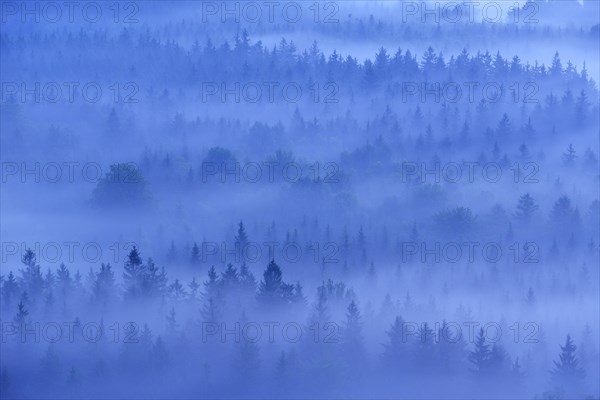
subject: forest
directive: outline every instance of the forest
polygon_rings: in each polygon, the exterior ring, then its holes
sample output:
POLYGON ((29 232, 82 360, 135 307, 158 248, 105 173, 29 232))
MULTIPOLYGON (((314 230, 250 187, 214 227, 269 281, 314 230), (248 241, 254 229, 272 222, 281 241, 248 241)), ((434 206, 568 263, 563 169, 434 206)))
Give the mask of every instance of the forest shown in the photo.
POLYGON ((177 398, 600 399, 600 188, 599 2, 584 0, 526 0, 473 4, 424 1, 275 2, 145 1, 63 3, 30 1, 2 2, 0 124, 1 187, 0 194, 0 398, 177 398))

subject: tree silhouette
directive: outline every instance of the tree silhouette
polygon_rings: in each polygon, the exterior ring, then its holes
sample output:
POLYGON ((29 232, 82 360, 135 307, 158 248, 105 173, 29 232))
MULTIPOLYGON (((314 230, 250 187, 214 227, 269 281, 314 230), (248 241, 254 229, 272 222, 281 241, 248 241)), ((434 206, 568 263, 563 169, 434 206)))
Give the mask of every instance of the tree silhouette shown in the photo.
POLYGON ((571 166, 574 164, 575 160, 578 156, 577 157, 576 152, 572 144, 569 144, 569 146, 566 152, 562 154, 561 158, 565 166, 571 166))
POLYGON ((585 375, 585 371, 579 366, 579 362, 576 356, 576 348, 569 334, 567 336, 566 341, 564 346, 560 346, 561 350, 558 361, 554 361, 554 367, 551 374, 552 382, 554 384, 555 388, 564 390, 567 395, 581 395, 583 391, 583 382, 585 375))
POLYGON ((276 263, 272 259, 263 275, 263 279, 260 284, 257 298, 260 303, 267 306, 278 306, 290 303, 293 299, 293 285, 288 284, 283 281, 280 267, 276 263))
POLYGON ((487 378, 489 373, 489 368, 491 353, 489 346, 486 342, 485 335, 482 327, 479 331, 474 343, 474 349, 469 354, 468 359, 472 365, 470 370, 476 379, 481 380, 487 378))
POLYGON ((382 362, 389 368, 396 370, 409 364, 408 355, 408 348, 404 334, 404 321, 401 316, 397 316, 390 328, 386 333, 388 337, 388 342, 384 346, 384 351, 382 355, 382 362))
POLYGON ((246 248, 248 244, 248 237, 244 226, 243 221, 240 221, 238 227, 237 235, 235 237, 235 244, 238 257, 236 260, 244 261, 246 248))
POLYGON ((534 200, 528 192, 520 197, 517 206, 517 210, 513 217, 519 220, 526 223, 530 222, 533 215, 538 209, 539 207, 535 204, 534 200))
POLYGON ((141 257, 135 245, 130 252, 124 267, 123 279, 125 286, 125 296, 133 299, 138 298, 142 295, 145 276, 145 266, 143 265, 141 257))

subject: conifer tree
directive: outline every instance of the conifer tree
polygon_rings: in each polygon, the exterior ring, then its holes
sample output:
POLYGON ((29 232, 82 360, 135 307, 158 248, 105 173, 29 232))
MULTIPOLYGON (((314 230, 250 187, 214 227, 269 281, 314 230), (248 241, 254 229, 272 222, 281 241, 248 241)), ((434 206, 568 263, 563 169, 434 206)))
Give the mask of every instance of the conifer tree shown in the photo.
POLYGON ((585 372, 579 365, 579 361, 576 356, 576 352, 577 348, 568 334, 564 346, 560 346, 561 352, 557 361, 554 361, 554 367, 551 373, 552 383, 554 384, 555 388, 564 390, 567 395, 581 395, 583 392, 583 385, 585 376, 585 372))

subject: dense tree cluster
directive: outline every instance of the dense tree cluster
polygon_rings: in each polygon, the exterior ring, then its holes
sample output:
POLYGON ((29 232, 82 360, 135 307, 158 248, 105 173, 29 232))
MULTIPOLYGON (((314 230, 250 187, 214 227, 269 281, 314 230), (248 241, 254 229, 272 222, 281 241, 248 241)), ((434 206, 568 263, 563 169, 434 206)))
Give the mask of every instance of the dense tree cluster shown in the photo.
MULTIPOLYGON (((456 322, 436 324, 406 322, 398 313, 410 314, 415 305, 408 294, 403 304, 393 303, 387 294, 378 314, 368 311, 367 323, 388 321, 383 347, 367 344, 364 332, 368 327, 358 305, 360 300, 353 290, 329 279, 318 287, 315 302, 305 297, 300 283, 284 283, 282 270, 274 259, 269 262, 259 283, 244 262, 239 269, 230 263, 221 274, 211 267, 202 286, 193 278, 186 284, 177 279, 168 279, 164 268, 158 269, 150 258, 144 263, 138 249, 133 247, 124 264, 121 280, 116 278, 110 264, 102 264, 98 270, 91 269, 86 279, 77 271, 73 276, 63 263, 55 272, 49 269, 44 275, 33 251, 27 250, 22 260, 23 267, 17 277, 11 272, 2 278, 2 319, 5 338, 3 348, 31 352, 33 347, 48 347, 41 361, 40 379, 48 393, 79 393, 77 387, 85 381, 92 385, 109 382, 115 372, 107 369, 108 364, 135 380, 140 372, 149 377, 165 373, 168 365, 191 363, 199 372, 203 367, 206 375, 198 375, 208 396, 212 393, 240 394, 234 389, 216 388, 211 380, 209 371, 220 374, 220 368, 238 370, 241 388, 259 394, 280 394, 279 379, 283 379, 302 393, 310 394, 312 390, 334 390, 334 382, 345 382, 350 391, 358 390, 356 379, 376 379, 373 371, 384 376, 420 377, 429 376, 444 381, 452 379, 489 390, 490 385, 506 395, 516 395, 524 389, 528 373, 519 356, 512 357, 504 346, 511 346, 510 340, 489 338, 482 327, 471 340, 465 332, 456 329, 456 322), (232 326, 265 323, 269 316, 280 319, 286 315, 305 316, 296 323, 305 337, 288 339, 279 357, 269 341, 257 341, 242 328, 236 332, 232 326), (49 340, 48 335, 33 341, 35 324, 72 324, 72 334, 82 333, 91 316, 97 317, 98 330, 91 339, 84 334, 66 342, 49 340), (114 326, 109 328, 106 323, 120 314, 118 310, 133 309, 142 305, 157 310, 143 315, 154 323, 140 321, 123 323, 124 338, 115 341, 114 326), (321 373, 316 387, 301 389, 302 376, 321 373), (277 381, 265 391, 243 385, 256 384, 260 379, 277 381), (236 353, 224 366, 222 355, 236 353)), ((583 394, 585 374, 580 364, 573 341, 569 335, 550 374, 551 389, 546 396, 583 394)), ((13 371, 5 366, 3 370, 3 391, 9 396, 27 395, 28 389, 10 384, 13 371)), ((537 336, 533 342, 537 344, 544 340, 537 336)), ((408 386, 406 394, 416 389, 408 386)))

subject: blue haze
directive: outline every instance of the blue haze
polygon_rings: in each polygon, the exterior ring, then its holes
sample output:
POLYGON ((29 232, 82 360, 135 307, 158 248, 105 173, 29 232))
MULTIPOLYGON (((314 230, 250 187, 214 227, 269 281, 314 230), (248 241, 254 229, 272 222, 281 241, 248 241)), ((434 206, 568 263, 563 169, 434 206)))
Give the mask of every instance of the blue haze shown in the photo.
POLYGON ((533 1, 461 3, 423 1, 281 2, 139 1, 125 2, 1 2, 1 131, 0 398, 181 398, 600 399, 599 148, 600 7, 598 1, 533 1))

